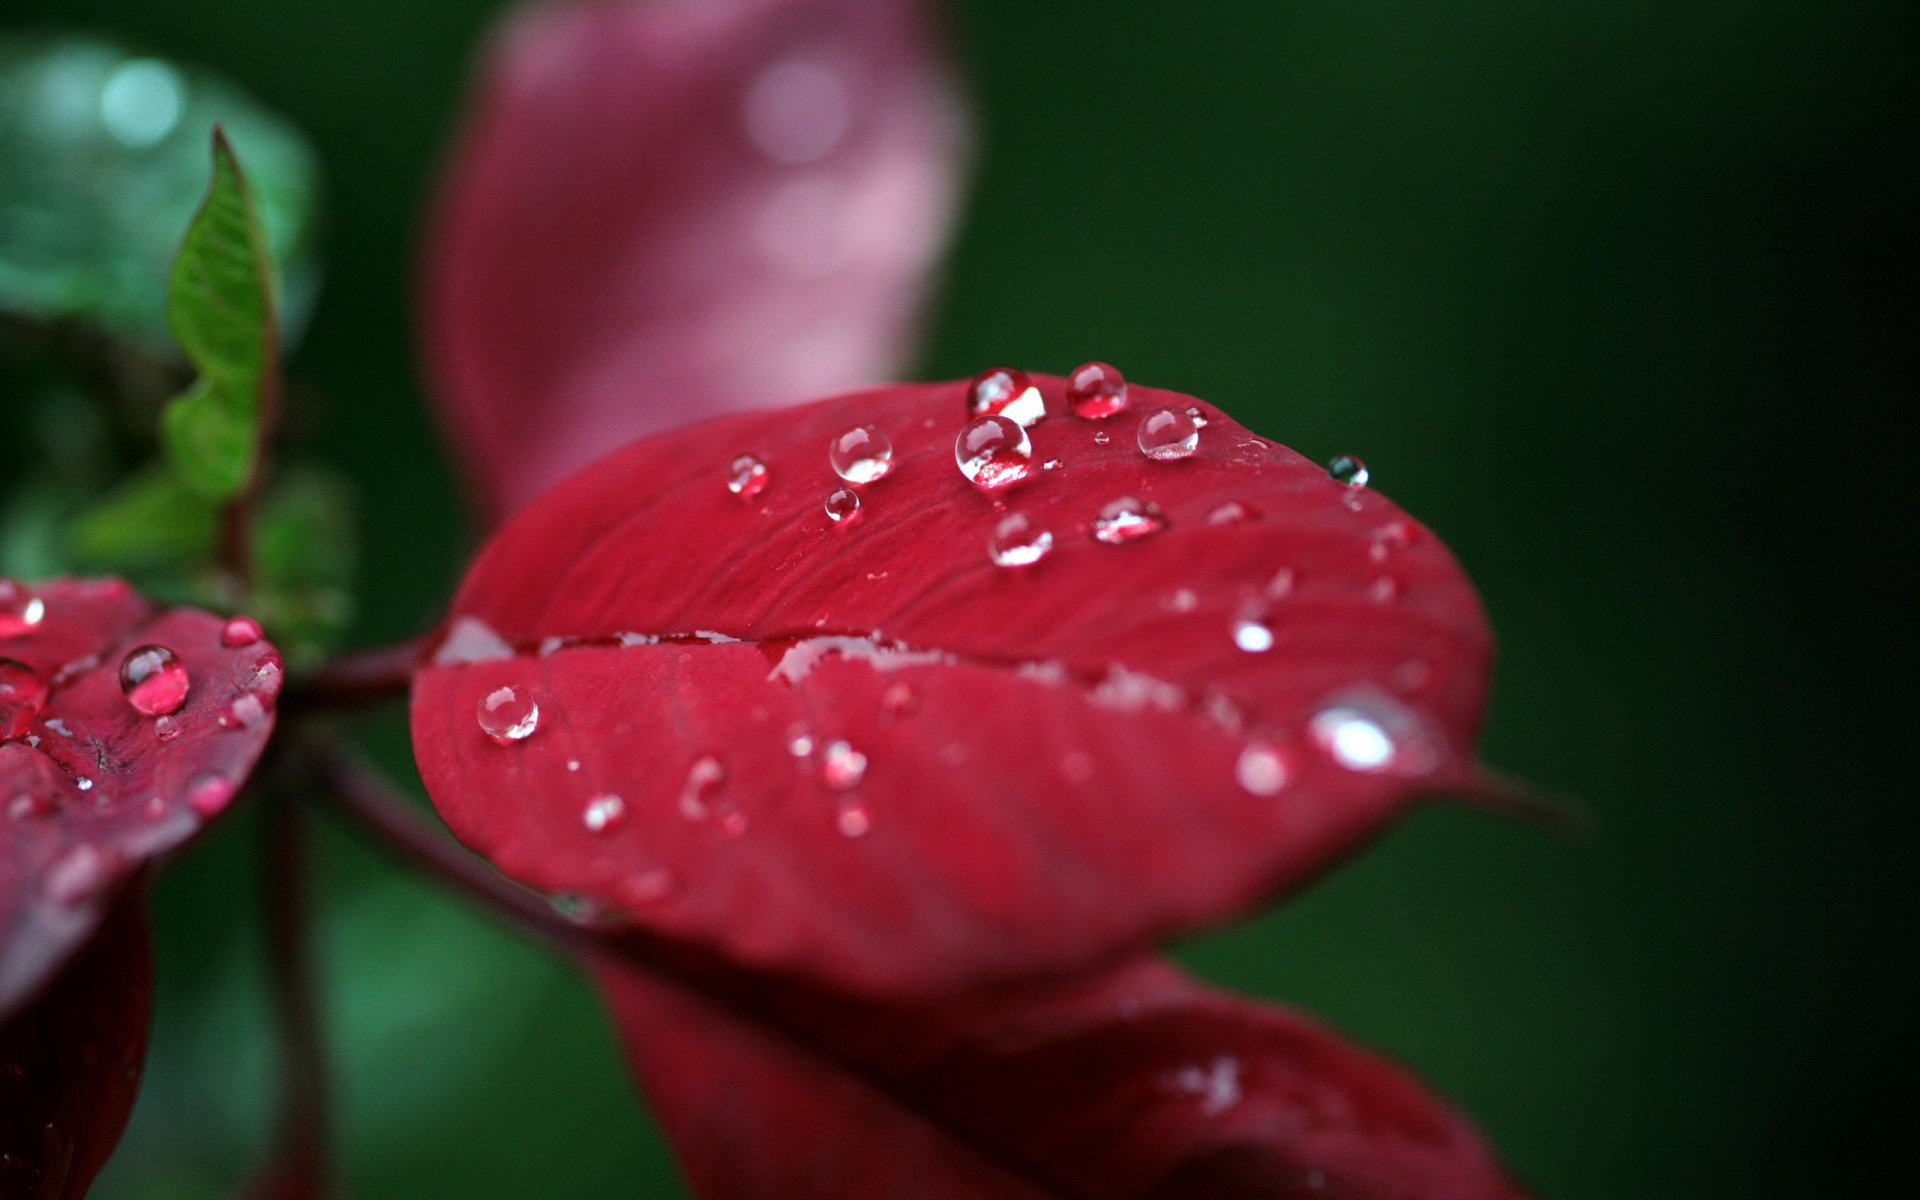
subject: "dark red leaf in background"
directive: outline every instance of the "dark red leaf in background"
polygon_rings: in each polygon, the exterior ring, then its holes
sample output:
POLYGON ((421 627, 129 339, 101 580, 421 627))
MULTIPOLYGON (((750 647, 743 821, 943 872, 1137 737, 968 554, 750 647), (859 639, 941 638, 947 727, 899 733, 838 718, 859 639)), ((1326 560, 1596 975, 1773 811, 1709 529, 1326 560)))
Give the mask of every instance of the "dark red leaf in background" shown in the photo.
MULTIPOLYGON (((85 944, 142 867, 192 838, 221 811, 247 776, 269 736, 282 675, 279 656, 250 622, 237 622, 232 635, 224 618, 189 609, 158 610, 118 580, 59 580, 32 586, 0 580, 0 1017, 19 1006, 85 944), (123 662, 142 647, 164 647, 184 674, 185 696, 171 670, 147 677, 132 698, 122 689, 123 662), (9 693, 7 678, 26 681, 9 693), (156 712, 138 711, 134 698, 156 712)), ((166 659, 147 652, 136 657, 136 672, 166 659)))
POLYGON ((128 896, 113 907, 93 938, 27 1007, 0 1021, 0 1195, 10 1200, 78 1200, 117 1144, 135 1099, 145 1047, 151 1001, 151 958, 143 897, 128 896))
POLYGON ((1040 378, 1052 416, 1032 427, 1031 478, 991 499, 967 484, 952 452, 965 409, 962 384, 901 387, 707 423, 625 448, 543 498, 494 537, 462 584, 438 661, 417 676, 412 707, 416 756, 434 803, 459 836, 516 880, 757 966, 799 973, 859 991, 937 993, 989 979, 1080 967, 1129 946, 1222 921, 1305 879, 1382 827, 1416 797, 1468 779, 1490 643, 1475 595, 1444 547, 1379 494, 1334 483, 1324 470, 1183 395, 1135 387, 1126 413, 1098 423, 1066 415, 1060 379, 1040 378), (892 440, 892 473, 864 486, 852 520, 832 521, 823 500, 843 484, 828 467, 828 442, 867 424, 892 440), (1192 458, 1156 462, 1135 445, 1144 412, 1192 406, 1206 423, 1192 458), (987 541, 1008 514, 1053 534, 1052 552, 1025 569, 995 565, 987 541), (1160 532, 1109 545, 1089 532, 1121 496, 1162 515, 1160 532), (742 453, 765 464, 764 491, 734 493, 742 453))
POLYGON ((1201 987, 1150 959, 1071 981, 912 1011, 876 1009, 767 989, 740 992, 731 1011, 618 967, 602 967, 601 982, 631 1062, 698 1195, 735 1200, 900 1196, 959 1198, 1343 1198, 1347 1200, 1500 1200, 1518 1196, 1472 1128, 1405 1074, 1294 1014, 1201 987))
POLYGON ((925 282, 952 224, 962 137, 958 111, 919 4, 903 0, 583 0, 534 6, 501 31, 478 78, 465 132, 443 184, 424 278, 423 325, 428 360, 443 418, 481 498, 495 516, 511 510, 600 454, 634 437, 739 408, 791 402, 895 376, 916 329, 925 282))

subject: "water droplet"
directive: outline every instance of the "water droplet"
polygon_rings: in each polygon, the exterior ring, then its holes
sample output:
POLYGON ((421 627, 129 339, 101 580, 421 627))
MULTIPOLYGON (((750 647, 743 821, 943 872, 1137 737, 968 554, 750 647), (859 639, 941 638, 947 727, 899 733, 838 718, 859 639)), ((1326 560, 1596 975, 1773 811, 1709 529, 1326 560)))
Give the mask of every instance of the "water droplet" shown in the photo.
POLYGON ((848 522, 858 515, 861 504, 858 494, 843 486, 829 493, 824 502, 824 511, 831 520, 840 523, 848 522))
POLYGON ((1256 617, 1240 617, 1233 625, 1233 638, 1237 648, 1250 653, 1261 653, 1271 650, 1275 641, 1272 629, 1263 619, 1256 617))
POLYGON ((624 823, 626 816, 626 806, 622 797, 614 794, 606 794, 592 798, 582 811, 582 823, 589 832, 596 834, 610 832, 624 823))
POLYGON ((235 783, 217 772, 207 772, 197 776, 187 785, 186 797, 190 808, 203 819, 211 819, 226 809, 236 793, 235 783))
POLYGON ((1026 567, 1037 563, 1051 551, 1054 540, 1051 532, 1037 527, 1026 515, 1015 513, 1000 519, 994 527, 988 546, 990 558, 996 565, 1006 568, 1026 567))
POLYGON ((73 846, 51 864, 44 875, 47 893, 57 902, 69 906, 77 905, 97 896, 109 883, 113 865, 108 855, 93 845, 83 843, 73 846))
POLYGON ((1043 464, 1043 469, 1050 471, 1059 469, 1064 465, 1061 459, 1047 459, 1043 464))
POLYGON ((540 715, 539 705, 530 694, 511 686, 501 686, 486 693, 478 703, 477 717, 481 730, 496 743, 506 745, 525 740, 536 731, 540 715))
POLYGON ((1208 512, 1205 519, 1209 525, 1226 525, 1239 523, 1253 519, 1259 515, 1253 507, 1235 499, 1220 504, 1208 512))
POLYGON ((128 652, 119 669, 120 686, 128 701, 136 711, 148 716, 159 716, 176 712, 184 705, 191 687, 187 669, 171 649, 161 645, 145 645, 128 652))
POLYGON ((849 791, 858 786, 864 777, 868 766, 868 758, 842 739, 830 742, 822 749, 820 767, 821 780, 829 788, 836 791, 849 791))
POLYGON ((840 478, 856 485, 875 482, 887 475, 892 468, 893 446, 887 435, 873 426, 861 426, 849 430, 833 439, 829 447, 829 465, 840 478))
POLYGON ((1404 522, 1392 521, 1374 530, 1370 536, 1368 552, 1369 560, 1376 564, 1384 564, 1394 551, 1408 547, 1414 539, 1412 528, 1404 522))
POLYGON ((45 681, 29 666, 11 658, 0 658, 0 741, 23 737, 28 733, 34 720, 40 715, 49 697, 49 689, 45 681))
POLYGON ((665 898, 671 891, 674 885, 674 878, 671 872, 663 867, 654 867, 642 871, 628 878, 618 887, 622 902, 630 904, 650 904, 665 898))
POLYGON ((1093 436, 1094 443, 1098 445, 1105 445, 1109 443, 1110 439, 1110 435, 1104 430, 1096 430, 1093 436))
POLYGON ((240 648, 254 645, 263 639, 263 630, 257 621, 250 617, 242 615, 237 615, 228 620, 224 625, 221 636, 221 644, 228 648, 240 648))
POLYGON ((92 790, 95 785, 95 781, 91 778, 86 776, 78 776, 75 781, 76 787, 83 792, 92 790))
POLYGON ((991 492, 1019 483, 1028 477, 1032 451, 1031 442, 1025 429, 1015 421, 1000 415, 985 415, 972 420, 962 429, 955 442, 955 460, 962 474, 979 489, 991 492))
POLYGON ((258 730, 265 727, 268 721, 268 708, 258 695, 249 694, 238 697, 218 721, 220 727, 228 729, 258 730))
POLYGON ((1329 475, 1333 480, 1350 488, 1358 489, 1366 487, 1369 481, 1369 471, 1363 461, 1356 457, 1348 455, 1334 457, 1328 464, 1329 475))
POLYGON ((1373 580, 1368 586, 1365 593, 1367 599, 1374 603, 1388 603, 1397 598, 1400 592, 1400 584, 1393 576, 1382 576, 1373 580))
POLYGON ((1366 688, 1322 705, 1308 723, 1313 740, 1340 766, 1358 772, 1391 772, 1399 774, 1419 774, 1430 770, 1439 763, 1439 742, 1415 713, 1387 694, 1366 688))
POLYGON ((918 709, 919 699, 912 687, 904 681, 896 681, 888 685, 881 698, 881 710, 884 715, 893 719, 899 719, 913 714, 918 709))
POLYGON ((856 798, 849 798, 838 806, 836 816, 836 828, 841 835, 850 838, 859 838, 864 836, 871 830, 872 824, 871 812, 864 802, 856 798))
POLYGON ((1198 594, 1193 588, 1180 587, 1166 594, 1161 601, 1162 607, 1171 612, 1184 613, 1193 611, 1198 605, 1198 594))
POLYGON ((769 470, 759 459, 751 455, 739 455, 729 462, 727 484, 729 491, 745 500, 753 499, 765 491, 770 482, 769 470))
POLYGON ((1191 417, 1178 409, 1162 408, 1148 414, 1140 423, 1137 435, 1137 443, 1143 455, 1158 461, 1177 461, 1191 456, 1198 447, 1199 430, 1191 417))
POLYGON ((593 898, 577 892, 562 892, 549 897, 549 905, 562 917, 575 924, 586 925, 599 921, 603 915, 601 907, 593 898))
POLYGON ((1236 782, 1249 793, 1261 796, 1271 796, 1279 793, 1286 785, 1289 775, 1285 759, 1279 748, 1269 742, 1253 741, 1244 746, 1236 762, 1235 769, 1236 782))
POLYGON ((1092 537, 1105 544, 1118 545, 1148 537, 1164 529, 1165 519, 1159 507, 1151 502, 1143 502, 1131 496, 1122 496, 1105 505, 1091 525, 1092 537))
POLYGON ((1126 408, 1128 403, 1128 386, 1120 372, 1109 364, 1092 360, 1077 367, 1068 377, 1066 395, 1069 406, 1076 416, 1086 419, 1102 419, 1110 417, 1126 408))
POLYGON ((725 768, 716 756, 709 754, 698 757, 691 764, 680 794, 680 808, 683 815, 694 820, 704 819, 708 815, 710 802, 726 778, 725 768))
POLYGON ((1276 599, 1284 598, 1293 591, 1297 583, 1297 573, 1292 567, 1280 567, 1265 585, 1264 591, 1269 598, 1276 599))
POLYGON ((42 622, 47 611, 43 600, 28 593, 24 587, 12 580, 0 579, 0 639, 20 637, 30 632, 42 622))
POLYGON ((1046 415, 1044 400, 1025 372, 1013 368, 995 367, 979 373, 969 385, 967 407, 968 415, 975 418, 991 415, 1003 416, 1023 427, 1033 426, 1046 415))
POLYGON ((7 803, 7 814, 10 819, 18 821, 33 818, 49 816, 56 811, 56 804, 51 798, 24 791, 15 794, 7 803))

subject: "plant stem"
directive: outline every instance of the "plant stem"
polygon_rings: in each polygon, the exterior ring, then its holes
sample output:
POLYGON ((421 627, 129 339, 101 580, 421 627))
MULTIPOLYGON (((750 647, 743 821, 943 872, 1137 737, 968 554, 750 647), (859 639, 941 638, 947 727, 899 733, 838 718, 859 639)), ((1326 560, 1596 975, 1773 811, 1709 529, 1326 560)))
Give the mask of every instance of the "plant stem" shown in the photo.
POLYGON ((352 708, 404 696, 416 671, 424 658, 429 636, 423 635, 404 641, 351 652, 332 659, 311 676, 296 685, 300 700, 315 708, 333 710, 352 708))
POLYGON ((304 813, 291 796, 276 791, 264 806, 264 851, 261 861, 272 994, 279 1027, 282 1090, 275 1143, 266 1165, 247 1192, 255 1200, 310 1200, 327 1194, 329 1129, 327 1070, 317 996, 309 899, 310 849, 304 813))

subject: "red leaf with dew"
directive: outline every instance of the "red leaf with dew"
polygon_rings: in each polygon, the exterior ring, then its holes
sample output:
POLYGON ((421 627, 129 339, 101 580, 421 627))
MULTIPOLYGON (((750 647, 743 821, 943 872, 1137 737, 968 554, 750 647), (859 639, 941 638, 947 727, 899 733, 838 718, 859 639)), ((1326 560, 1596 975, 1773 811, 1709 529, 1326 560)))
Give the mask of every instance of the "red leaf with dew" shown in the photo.
POLYGON ((1490 642, 1474 592, 1442 545, 1378 493, 1350 486, 1185 395, 1133 387, 1131 408, 1103 421, 1068 416, 1060 379, 1037 380, 1052 415, 1027 430, 1032 456, 1024 481, 989 497, 955 468, 964 385, 904 386, 723 419, 628 446, 549 494, 495 535, 458 591, 445 644, 416 678, 411 711, 417 762, 436 806, 459 836, 516 880, 750 964, 876 993, 938 993, 991 979, 1080 968, 1130 946, 1223 921, 1306 879, 1380 829, 1417 797, 1469 781, 1490 642), (1205 423, 1188 458, 1151 459, 1136 444, 1147 413, 1190 408, 1205 423), (847 462, 850 484, 828 467, 828 444, 865 425, 892 442, 885 476, 847 462), (1007 565, 1005 522, 1029 522, 1012 540, 1030 552, 1050 534, 1050 550, 1028 566, 1007 565), (833 520, 823 499, 840 491, 859 500, 851 519, 833 520), (742 453, 765 469, 743 475, 742 453))
POLYGON ((34 586, 0 580, 0 1016, 18 1007, 86 943, 145 866, 196 836, 223 809, 249 773, 268 739, 281 680, 281 659, 252 622, 185 609, 159 610, 118 580, 58 580, 34 586))
POLYGON ((144 1054, 151 1003, 151 951, 143 898, 130 895, 112 908, 89 943, 70 959, 33 1002, 0 1021, 0 1194, 12 1200, 79 1200, 118 1142, 136 1097, 144 1054))
POLYGON ((527 8, 497 36, 477 83, 470 117, 442 189, 424 278, 423 319, 427 356, 443 418, 482 500, 495 515, 510 511, 606 450, 633 437, 740 408, 790 402, 894 376, 915 335, 926 280, 952 225, 963 139, 958 109, 920 4, 899 0, 583 0, 527 8))
POLYGON ((1346 1200, 1508 1200, 1519 1196, 1468 1123, 1399 1070, 1293 1013, 1198 986, 1161 962, 1143 960, 1091 976, 915 1010, 876 1008, 766 986, 738 988, 725 1008, 617 966, 602 966, 600 979, 632 1067, 676 1149, 695 1194, 731 1200, 888 1196, 1030 1200, 1039 1197, 1131 1198, 1336 1197, 1346 1200))

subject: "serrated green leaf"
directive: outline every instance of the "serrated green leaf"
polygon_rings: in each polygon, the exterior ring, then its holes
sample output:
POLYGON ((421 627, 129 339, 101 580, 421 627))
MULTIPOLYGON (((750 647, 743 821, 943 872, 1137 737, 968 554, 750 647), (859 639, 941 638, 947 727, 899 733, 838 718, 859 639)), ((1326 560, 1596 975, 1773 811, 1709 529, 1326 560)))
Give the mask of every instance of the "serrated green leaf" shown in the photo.
POLYGON ((162 444, 182 482, 208 499, 223 500, 238 495, 253 476, 267 389, 277 386, 278 357, 270 258, 248 184, 229 143, 217 128, 213 138, 213 178, 202 206, 188 228, 170 279, 167 312, 176 338, 201 377, 198 384, 170 404, 162 420, 162 444))
POLYGON ((319 174, 314 153, 291 125, 215 76, 87 37, 59 34, 0 36, 0 271, 0 309, 37 319, 84 318, 125 339, 154 345, 166 343, 165 299, 168 273, 183 229, 204 194, 206 139, 216 122, 224 128, 246 161, 281 283, 281 324, 288 343, 302 326, 319 283, 315 250, 319 206, 319 174))

